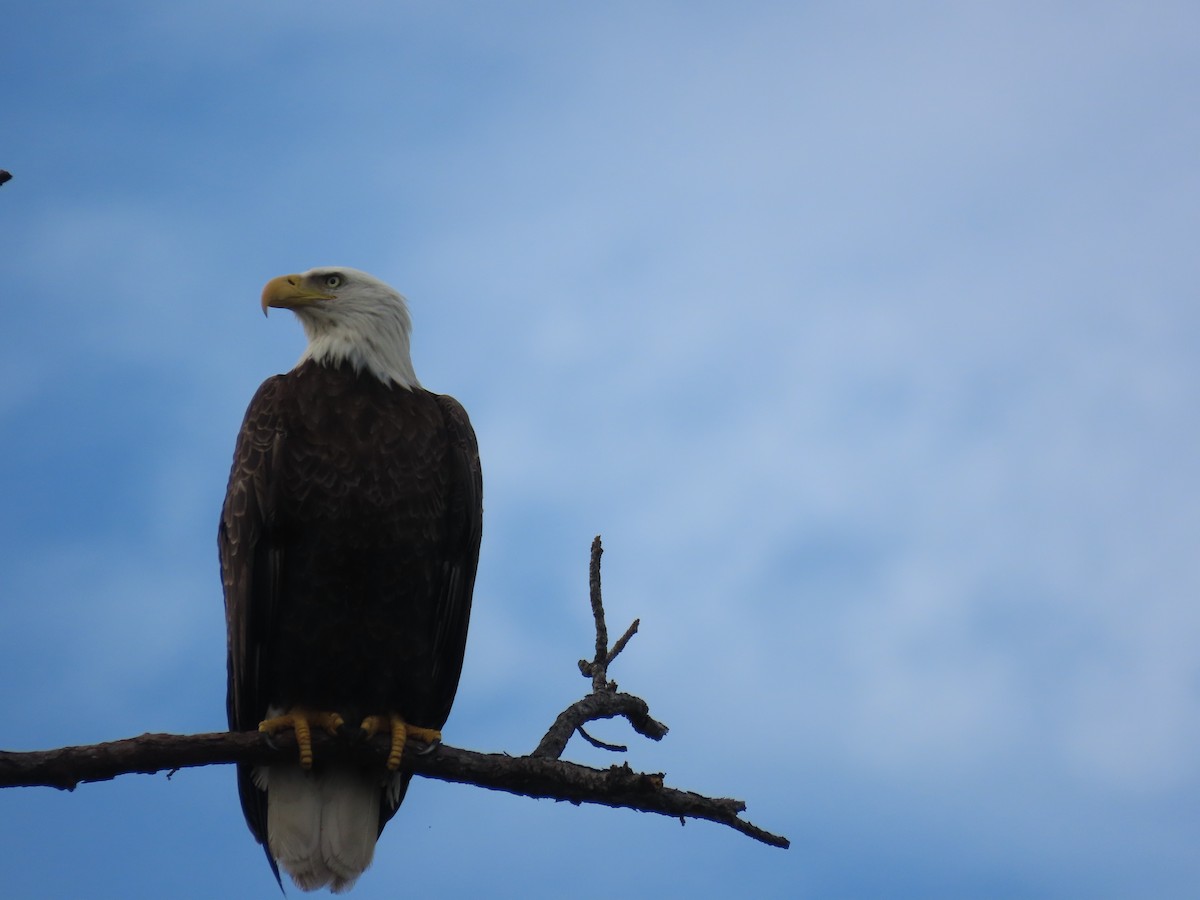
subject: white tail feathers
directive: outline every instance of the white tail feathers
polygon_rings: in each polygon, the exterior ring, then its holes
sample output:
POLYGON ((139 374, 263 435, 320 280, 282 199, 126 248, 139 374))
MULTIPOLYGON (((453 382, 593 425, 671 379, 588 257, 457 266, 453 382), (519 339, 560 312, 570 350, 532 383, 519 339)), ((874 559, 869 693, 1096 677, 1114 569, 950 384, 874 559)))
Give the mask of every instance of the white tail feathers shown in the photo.
POLYGON ((310 891, 328 886, 335 893, 348 890, 371 863, 379 828, 379 813, 383 790, 379 776, 351 769, 335 768, 318 772, 306 771, 295 765, 276 765, 269 768, 265 780, 268 792, 267 836, 271 854, 301 890, 310 891))

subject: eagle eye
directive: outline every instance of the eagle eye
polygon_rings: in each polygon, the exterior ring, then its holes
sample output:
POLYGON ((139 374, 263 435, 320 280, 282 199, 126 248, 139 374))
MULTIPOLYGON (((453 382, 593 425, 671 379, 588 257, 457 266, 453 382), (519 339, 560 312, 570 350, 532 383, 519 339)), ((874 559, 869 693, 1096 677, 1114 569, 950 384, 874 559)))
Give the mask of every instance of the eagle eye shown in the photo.
POLYGON ((337 289, 343 282, 343 277, 338 274, 331 274, 324 277, 323 282, 325 287, 331 289, 337 289))

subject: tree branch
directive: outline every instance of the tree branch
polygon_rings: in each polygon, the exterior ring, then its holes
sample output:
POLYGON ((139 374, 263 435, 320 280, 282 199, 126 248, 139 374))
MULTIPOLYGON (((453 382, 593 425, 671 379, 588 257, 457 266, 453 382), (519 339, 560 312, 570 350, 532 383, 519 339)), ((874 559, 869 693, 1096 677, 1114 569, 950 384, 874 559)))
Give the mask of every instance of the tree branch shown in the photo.
POLYGON ((539 758, 559 758, 575 731, 588 722, 598 719, 624 716, 638 733, 655 741, 661 740, 668 731, 667 726, 650 717, 648 705, 640 698, 627 693, 601 692, 591 693, 562 712, 530 755, 539 758))
MULTIPOLYGON (((626 764, 598 770, 559 759, 573 734, 589 721, 623 716, 637 733, 658 742, 668 733, 667 727, 650 716, 648 705, 640 697, 617 692, 615 683, 607 681, 608 666, 638 629, 637 619, 610 651, 600 591, 599 560, 602 552, 599 536, 593 541, 590 572, 590 598, 596 624, 596 655, 592 661, 580 661, 580 671, 593 680, 593 691, 561 713, 530 755, 518 757, 409 741, 400 766, 418 775, 532 797, 627 808, 681 819, 700 819, 722 824, 770 846, 789 848, 789 839, 766 831, 739 817, 746 805, 740 800, 709 797, 665 786, 663 774, 634 773, 626 764)), ((187 735, 153 734, 106 743, 44 751, 0 751, 0 787, 41 786, 72 790, 80 783, 110 780, 122 774, 168 772, 195 766, 232 763, 267 764, 296 760, 295 738, 288 732, 272 737, 256 732, 187 735)), ((317 760, 348 759, 382 768, 390 751, 388 735, 368 740, 361 731, 351 730, 332 737, 317 731, 312 736, 317 760)), ((596 741, 583 733, 595 745, 617 752, 625 748, 596 741)))
MULTIPOLYGON (((787 847, 789 842, 738 818, 746 804, 736 800, 706 797, 664 786, 662 774, 638 774, 625 765, 597 769, 546 757, 480 753, 440 744, 432 747, 410 740, 401 767, 422 776, 533 797, 627 808, 679 818, 698 818, 724 824, 772 846, 787 847)), ((80 783, 106 781, 123 774, 160 772, 214 764, 240 763, 265 764, 294 760, 297 750, 290 732, 273 737, 256 732, 184 735, 148 734, 119 741, 45 751, 18 752, 0 751, 0 787, 41 786, 72 790, 80 783)), ((318 760, 349 759, 382 767, 390 750, 388 736, 356 740, 313 733, 314 752, 318 760)))

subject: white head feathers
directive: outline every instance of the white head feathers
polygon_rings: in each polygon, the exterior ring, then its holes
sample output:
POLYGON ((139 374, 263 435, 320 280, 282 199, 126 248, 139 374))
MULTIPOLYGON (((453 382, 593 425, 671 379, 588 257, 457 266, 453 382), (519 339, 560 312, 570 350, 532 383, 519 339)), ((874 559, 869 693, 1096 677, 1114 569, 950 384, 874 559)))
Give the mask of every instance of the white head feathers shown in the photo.
POLYGON ((348 362, 358 371, 366 370, 381 380, 408 389, 419 387, 410 356, 411 320, 405 300, 396 290, 365 272, 345 267, 318 267, 299 274, 281 276, 270 281, 264 288, 262 302, 264 312, 270 307, 292 309, 304 327, 309 343, 299 362, 310 360, 320 363, 348 362))

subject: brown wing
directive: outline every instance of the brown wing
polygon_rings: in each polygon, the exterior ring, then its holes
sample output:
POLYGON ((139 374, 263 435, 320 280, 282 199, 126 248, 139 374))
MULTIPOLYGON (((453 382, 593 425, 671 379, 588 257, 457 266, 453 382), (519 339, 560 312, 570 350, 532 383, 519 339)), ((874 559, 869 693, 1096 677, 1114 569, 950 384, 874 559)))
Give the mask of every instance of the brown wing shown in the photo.
MULTIPOLYGON (((283 376, 276 376, 263 383, 250 402, 235 447, 234 458, 218 531, 218 546, 225 601, 228 647, 227 670, 227 712, 230 731, 254 730, 266 715, 266 674, 270 667, 268 635, 278 608, 277 577, 280 565, 279 551, 270 549, 264 535, 273 516, 272 473, 281 435, 279 398, 284 382, 283 376)), ((246 820, 256 839, 266 847, 266 794, 254 786, 251 766, 239 765, 237 775, 241 802, 246 820)), ((278 880, 280 874, 269 850, 266 855, 278 880)))
POLYGON ((449 715, 462 667, 482 532, 482 475, 477 440, 464 408, 452 397, 440 395, 436 398, 442 411, 449 444, 450 472, 446 510, 448 527, 441 582, 435 617, 434 653, 435 717, 440 726, 449 715))
MULTIPOLYGON (((482 533, 482 474, 477 440, 464 408, 451 396, 435 395, 441 413, 448 446, 445 491, 445 516, 446 526, 434 613, 432 688, 427 724, 440 729, 448 717, 457 689, 463 662, 482 533)), ((405 772, 380 809, 380 833, 403 801, 412 774, 405 772)))

